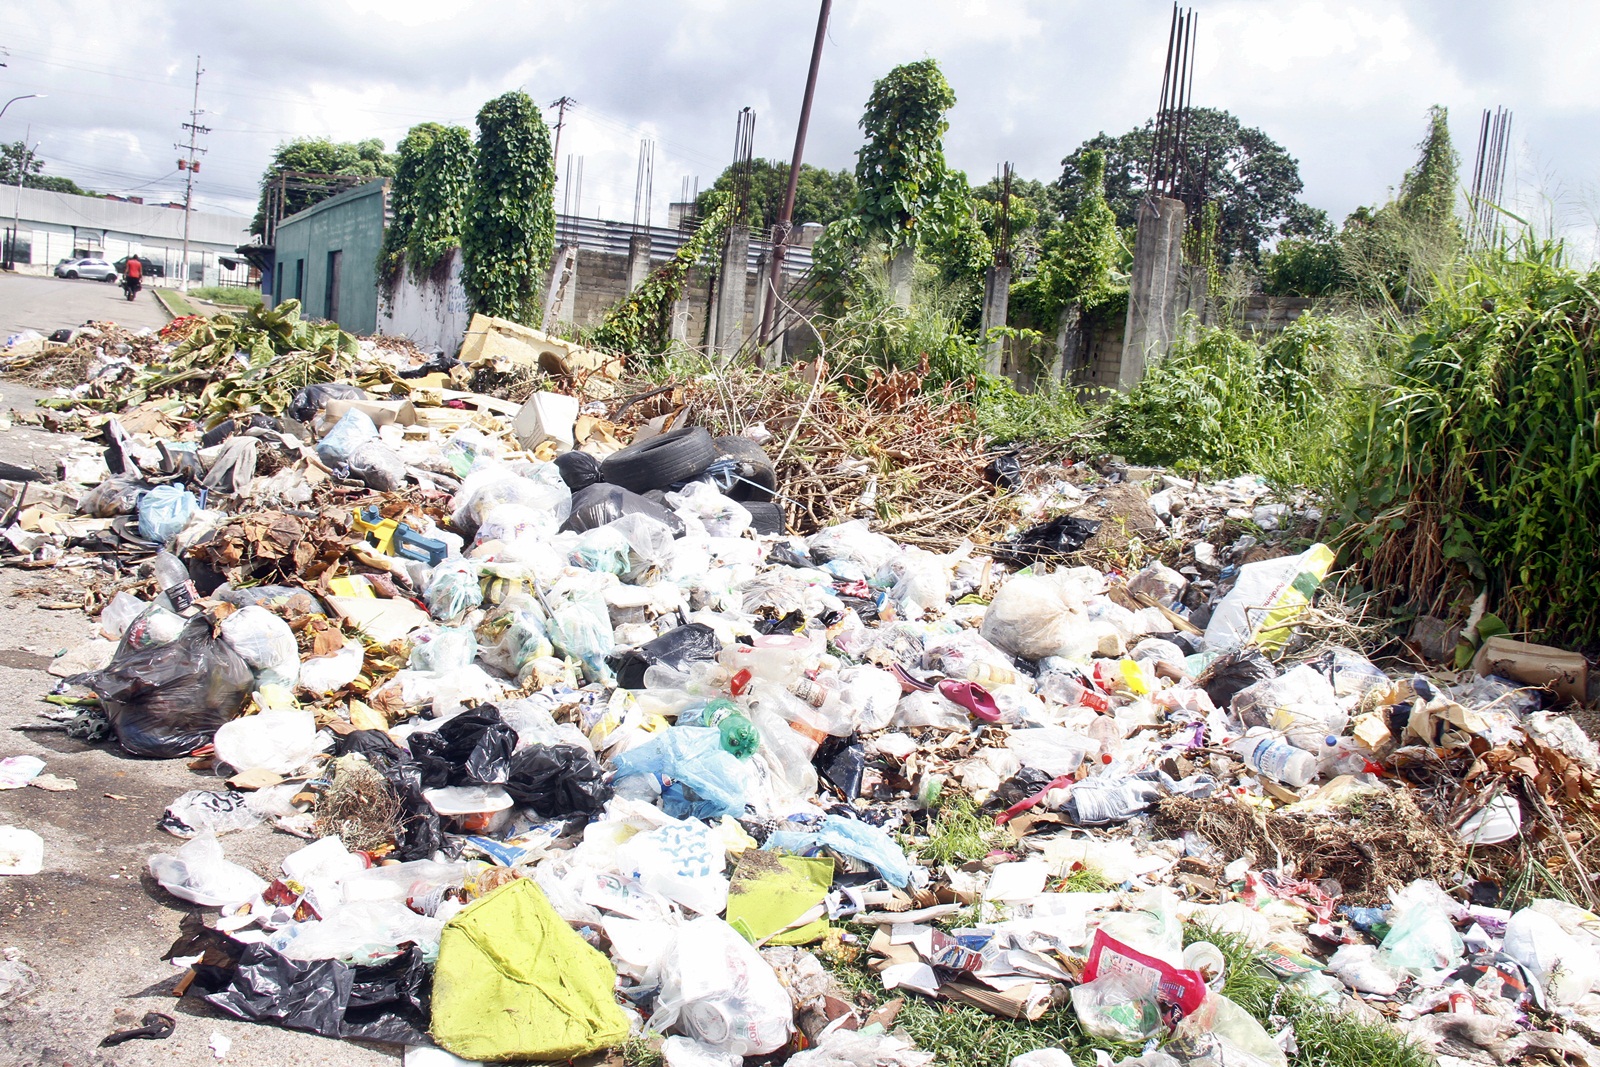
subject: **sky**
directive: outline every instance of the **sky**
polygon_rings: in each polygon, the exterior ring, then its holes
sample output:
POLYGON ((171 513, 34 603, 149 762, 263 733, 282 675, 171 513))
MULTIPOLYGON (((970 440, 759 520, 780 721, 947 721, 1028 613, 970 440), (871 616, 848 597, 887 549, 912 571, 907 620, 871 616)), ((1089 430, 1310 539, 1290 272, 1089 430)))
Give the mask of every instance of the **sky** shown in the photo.
MULTIPOLYGON (((557 200, 593 216, 632 221, 641 140, 654 142, 652 220, 660 222, 687 182, 708 186, 731 158, 738 109, 755 109, 757 155, 789 159, 817 14, 817 0, 582 0, 560 4, 498 0, 233 0, 223 3, 53 1, 12 5, 0 29, 0 100, 35 92, 0 115, 0 141, 35 141, 48 170, 100 191, 181 200, 183 177, 176 166, 200 56, 200 124, 209 127, 195 192, 198 209, 249 215, 275 146, 294 137, 381 138, 390 149, 413 123, 432 120, 468 126, 483 102, 509 89, 523 88, 542 104, 569 97, 558 168, 583 162, 582 189, 558 187, 557 200)), ((1543 232, 1560 233, 1592 257, 1600 213, 1600 4, 1586 0, 1199 0, 1194 103, 1228 110, 1267 133, 1300 161, 1304 200, 1338 220, 1357 206, 1385 201, 1415 158, 1430 104, 1448 106, 1457 149, 1470 161, 1482 109, 1505 106, 1515 113, 1508 201, 1543 232)), ((1145 121, 1157 108, 1171 6, 1152 0, 835 0, 804 158, 815 165, 849 169, 862 139, 857 123, 874 81, 899 63, 937 58, 958 97, 945 143, 948 160, 979 184, 1011 160, 1022 177, 1052 180, 1063 157, 1096 132, 1121 133, 1145 121)))

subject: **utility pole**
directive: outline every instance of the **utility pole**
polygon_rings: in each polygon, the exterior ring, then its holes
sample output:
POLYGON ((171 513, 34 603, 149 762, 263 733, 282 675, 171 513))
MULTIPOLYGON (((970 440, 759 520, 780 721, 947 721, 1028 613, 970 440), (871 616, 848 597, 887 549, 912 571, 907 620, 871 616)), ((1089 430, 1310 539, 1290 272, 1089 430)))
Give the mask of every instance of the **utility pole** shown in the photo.
MULTIPOLYGON (((20 163, 14 205, 14 216, 10 246, 4 258, 7 269, 15 269, 15 257, 20 238, 20 199, 25 176, 31 163, 31 158, 39 145, 35 144, 32 149, 26 149, 23 159, 20 163)), ((24 148, 31 134, 31 124, 25 127, 24 148)))
POLYGON ((179 169, 187 172, 184 208, 184 227, 180 290, 188 292, 190 281, 189 256, 190 234, 190 222, 194 177, 200 165, 195 158, 196 152, 205 153, 207 149, 197 147, 196 141, 197 136, 210 133, 210 128, 198 125, 198 118, 202 113, 198 107, 198 93, 200 77, 203 72, 200 65, 200 55, 196 57, 194 95, 189 122, 182 124, 182 128, 190 132, 187 146, 180 144, 174 146, 181 151, 187 148, 187 159, 179 159, 179 169))
POLYGON ((771 267, 758 336, 763 352, 771 340, 771 332, 775 324, 777 289, 780 283, 785 245, 788 239, 804 146, 831 6, 831 0, 821 0, 817 26, 783 206, 771 236, 771 267))
POLYGON ((558 108, 558 119, 555 125, 555 136, 552 159, 552 164, 559 165, 559 148, 562 129, 564 125, 565 113, 568 107, 574 105, 576 101, 565 95, 550 105, 558 108))

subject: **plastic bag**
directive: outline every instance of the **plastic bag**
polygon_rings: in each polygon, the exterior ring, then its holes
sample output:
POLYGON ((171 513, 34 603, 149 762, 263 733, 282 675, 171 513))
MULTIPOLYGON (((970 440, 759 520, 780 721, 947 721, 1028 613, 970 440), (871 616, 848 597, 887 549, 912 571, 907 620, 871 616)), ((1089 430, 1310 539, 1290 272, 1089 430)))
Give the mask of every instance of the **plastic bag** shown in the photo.
POLYGON ((514 504, 528 508, 541 517, 541 528, 552 533, 569 515, 573 506, 571 491, 567 488, 553 464, 491 465, 474 470, 467 478, 453 500, 452 522, 459 529, 475 533, 497 507, 514 504))
POLYGON ((479 644, 479 655, 486 664, 516 678, 519 685, 524 685, 532 674, 534 660, 553 655, 554 650, 542 611, 532 599, 524 595, 514 595, 508 599, 478 627, 476 634, 479 644))
POLYGON ((361 445, 378 437, 377 428, 370 416, 359 409, 350 409, 321 440, 316 447, 317 457, 330 469, 345 467, 361 445))
POLYGON ((1248 643, 1270 653, 1282 648, 1291 634, 1294 622, 1305 608, 1333 562, 1333 553, 1323 544, 1314 544, 1300 555, 1259 561, 1242 566, 1234 586, 1215 610, 1205 632, 1207 648, 1225 653, 1248 643))
POLYGON ((368 399, 368 394, 358 386, 349 383, 333 382, 308 385, 296 393, 285 410, 286 416, 300 423, 310 423, 330 400, 347 400, 364 401, 368 399))
POLYGON ((510 759, 505 788, 518 805, 531 809, 543 819, 575 814, 595 814, 602 810, 612 794, 604 769, 597 763, 591 752, 572 744, 537 744, 515 752, 510 759))
POLYGON ((324 696, 346 686, 359 676, 364 664, 365 654, 362 646, 357 640, 348 640, 341 648, 326 656, 308 658, 300 662, 299 687, 313 695, 324 696))
POLYGON ((473 632, 465 628, 432 626, 421 628, 410 636, 412 644, 408 664, 411 669, 438 674, 453 674, 471 666, 477 655, 477 643, 473 632))
MULTIPOLYGON (((934 1054, 921 1051, 904 1038, 889 1033, 840 1029, 829 1029, 820 1036, 813 1047, 786 1060, 787 1067, 901 1067, 924 1067, 935 1062, 934 1054)), ((1069 1056, 1053 1049, 1062 1057, 1062 1062, 1037 1061, 1031 1067, 1073 1067, 1069 1056)))
POLYGON ((222 621, 219 628, 222 637, 256 674, 257 686, 273 684, 291 688, 298 682, 300 670, 299 650, 295 637, 286 622, 265 608, 257 606, 247 606, 231 614, 222 621))
POLYGON ((411 1045, 428 1044, 430 969, 420 949, 414 947, 386 962, 370 967, 355 966, 336 960, 292 960, 264 943, 245 945, 225 983, 205 996, 204 1000, 234 1017, 332 1037, 411 1045))
POLYGON ((774 972, 755 949, 721 919, 709 914, 685 924, 663 965, 658 1005, 648 1024, 652 1030, 662 1031, 671 1026, 700 1042, 741 1057, 764 1055, 783 1047, 792 1031, 793 1004, 774 972))
POLYGON ((553 462, 560 474, 563 481, 574 494, 591 485, 601 482, 603 478, 599 460, 591 454, 580 451, 569 451, 555 457, 553 462))
POLYGON ((180 795, 167 806, 158 824, 160 828, 180 838, 189 839, 204 833, 219 835, 259 825, 263 818, 249 807, 245 794, 231 789, 219 792, 208 790, 191 790, 180 795))
POLYGON ((1083 519, 1067 515, 1062 515, 1027 529, 1013 539, 991 547, 990 554, 998 561, 1021 567, 1049 560, 1053 557, 1067 555, 1081 551, 1089 539, 1093 537, 1101 525, 1100 521, 1083 519))
POLYGON ((496 707, 485 704, 451 718, 433 732, 411 734, 408 742, 413 757, 420 769, 422 786, 429 788, 469 784, 502 784, 507 781, 511 756, 517 741, 515 731, 503 721, 496 707))
POLYGON ((405 463, 393 450, 378 440, 368 440, 357 446, 350 454, 347 461, 351 476, 363 482, 370 489, 382 492, 392 492, 401 488, 405 483, 407 467, 405 463))
POLYGON ((699 623, 691 623, 673 629, 638 647, 613 654, 608 660, 617 677, 617 687, 629 689, 645 689, 644 677, 647 667, 659 664, 680 672, 688 672, 695 663, 715 661, 723 647, 711 626, 699 623))
POLYGON ((1600 979, 1600 970, 1593 947, 1584 944, 1563 929, 1555 919, 1530 907, 1515 913, 1507 923, 1500 953, 1501 957, 1521 966, 1540 984, 1536 994, 1542 1007, 1574 1006, 1600 979))
POLYGON ((596 483, 573 493, 570 513, 560 527, 562 532, 582 532, 606 525, 626 515, 633 514, 647 515, 664 524, 678 537, 684 533, 684 525, 681 519, 669 509, 620 486, 603 483, 596 483))
POLYGON ((857 730, 870 733, 887 728, 903 693, 899 681, 889 672, 876 667, 862 666, 847 668, 840 672, 841 687, 839 693, 840 702, 851 711, 857 730))
POLYGON ((900 546, 887 536, 873 532, 865 520, 852 521, 825 528, 810 537, 807 542, 811 558, 820 564, 848 561, 857 565, 869 576, 875 575, 888 560, 899 552, 900 546))
POLYGON ((1088 620, 1083 611, 1087 590, 1071 575, 1056 574, 1043 577, 1023 575, 1010 579, 995 596, 985 614, 981 629, 982 636, 1001 649, 1029 660, 1060 656, 1071 659, 1084 659, 1093 647, 1093 638, 1087 636, 1088 620))
POLYGON ((1156 985, 1151 975, 1113 974, 1071 987, 1070 998, 1081 1028, 1092 1037, 1121 1042, 1140 1042, 1164 1031, 1164 1026, 1156 993, 1156 985))
POLYGON ((642 744, 612 758, 617 781, 636 775, 655 775, 668 780, 662 789, 662 809, 675 818, 717 819, 725 815, 736 817, 744 815, 746 770, 738 758, 722 748, 720 729, 706 727, 677 726, 665 731, 642 744))
POLYGON ((1216 708, 1229 708, 1234 696, 1258 682, 1278 677, 1279 669, 1259 651, 1252 647, 1231 652, 1215 660, 1197 680, 1216 708))
POLYGON ((702 915, 717 916, 726 909, 729 884, 725 871, 725 849, 715 833, 699 821, 675 821, 632 837, 617 850, 616 861, 620 870, 635 876, 643 887, 702 915))
POLYGON ((880 568, 874 584, 888 588, 890 599, 905 617, 915 619, 930 610, 945 611, 948 607, 951 583, 951 565, 945 557, 912 547, 904 548, 880 568))
POLYGON ((318 737, 314 714, 310 711, 269 711, 235 719, 221 726, 213 736, 217 759, 240 771, 262 768, 284 776, 295 771, 324 749, 326 742, 318 737))
POLYGON ((910 881, 911 867, 902 850, 885 831, 870 824, 830 814, 824 816, 819 827, 813 831, 778 830, 771 834, 763 845, 765 849, 781 849, 800 854, 817 847, 824 847, 873 866, 890 885, 903 888, 910 881))
POLYGON ((172 483, 153 488, 138 501, 138 523, 140 535, 147 540, 159 545, 165 545, 171 542, 200 508, 198 500, 193 494, 172 483))
POLYGON ((110 518, 137 512, 141 500, 150 491, 150 487, 129 476, 118 475, 107 479, 98 484, 79 500, 78 509, 81 514, 97 518, 110 518))
POLYGON ((267 889, 267 883, 251 871, 224 858, 222 847, 213 833, 205 832, 195 837, 172 854, 159 854, 148 857, 148 868, 152 876, 173 896, 203 906, 219 906, 247 901, 267 889))
POLYGON ((696 482, 688 485, 678 492, 667 494, 667 501, 681 514, 689 515, 700 522, 710 537, 738 537, 751 526, 750 512, 742 505, 730 499, 708 483, 696 482))
POLYGON ((1198 1009, 1179 1024, 1165 1050, 1177 1056, 1180 1062, 1197 1067, 1213 1065, 1232 1067, 1288 1067, 1287 1056, 1261 1024, 1241 1007, 1221 994, 1210 994, 1198 1009))
POLYGON ((424 588, 424 598, 433 617, 443 621, 453 621, 483 603, 478 567, 474 562, 462 558, 444 561, 432 571, 424 588))
POLYGON ((589 680, 612 684, 612 676, 606 661, 614 646, 610 613, 600 584, 571 585, 552 607, 554 613, 549 635, 553 645, 561 653, 577 661, 589 680))
POLYGON ((227 643, 212 636, 212 620, 203 613, 188 621, 174 642, 142 648, 131 648, 126 636, 107 669, 71 679, 92 689, 99 697, 121 746, 132 755, 160 758, 180 757, 209 742, 219 726, 237 714, 254 681, 249 666, 227 643))

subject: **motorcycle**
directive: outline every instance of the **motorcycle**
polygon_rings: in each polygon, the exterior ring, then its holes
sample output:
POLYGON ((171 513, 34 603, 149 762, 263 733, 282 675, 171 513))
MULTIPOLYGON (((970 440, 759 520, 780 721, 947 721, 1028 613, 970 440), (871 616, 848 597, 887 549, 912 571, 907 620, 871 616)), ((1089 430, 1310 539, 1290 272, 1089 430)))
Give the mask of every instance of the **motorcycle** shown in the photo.
POLYGON ((124 292, 126 300, 132 302, 142 286, 142 280, 138 277, 130 277, 124 276, 121 286, 124 292))

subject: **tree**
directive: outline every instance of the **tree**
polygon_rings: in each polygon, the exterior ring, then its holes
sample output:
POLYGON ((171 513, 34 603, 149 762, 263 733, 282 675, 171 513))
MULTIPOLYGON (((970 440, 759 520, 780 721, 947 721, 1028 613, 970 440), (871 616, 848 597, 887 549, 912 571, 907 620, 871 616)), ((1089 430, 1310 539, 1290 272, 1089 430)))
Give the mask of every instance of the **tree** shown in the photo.
POLYGON ((1043 235, 1034 276, 1013 289, 1019 307, 1028 309, 1038 325, 1054 326, 1063 311, 1074 305, 1087 314, 1097 311, 1126 289, 1114 281, 1114 271, 1123 254, 1117 219, 1104 194, 1105 155, 1094 148, 1082 153, 1079 163, 1083 193, 1069 217, 1043 235))
MULTIPOLYGON (((1246 127, 1230 112, 1209 108, 1192 108, 1179 171, 1179 195, 1188 201, 1218 204, 1218 254, 1223 262, 1259 260, 1262 244, 1274 236, 1305 236, 1326 225, 1326 215, 1297 201, 1303 186, 1296 159, 1259 129, 1246 127)), ((1153 120, 1116 138, 1100 132, 1063 160, 1063 174, 1053 185, 1058 212, 1069 216, 1087 193, 1082 161, 1090 150, 1105 153, 1105 198, 1121 227, 1135 225, 1138 204, 1149 188, 1155 124, 1153 120)))
MULTIPOLYGON (((795 227, 807 223, 829 224, 844 216, 851 208, 856 192, 856 181, 849 171, 832 171, 802 163, 791 221, 795 227)), ((756 231, 769 230, 778 218, 786 191, 789 163, 756 158, 752 161, 748 223, 756 231)), ((709 215, 719 195, 733 193, 733 167, 729 166, 696 200, 696 211, 702 217, 709 215)))
POLYGON ((397 280, 405 259, 405 250, 418 218, 418 188, 425 180, 425 161, 428 149, 445 126, 434 122, 425 122, 412 127, 397 146, 397 161, 388 205, 390 217, 378 263, 378 274, 381 281, 390 282, 397 280))
POLYGON ((476 117, 479 131, 472 191, 461 236, 463 256, 463 285, 473 311, 537 327, 543 318, 540 303, 545 271, 554 249, 555 217, 553 199, 555 172, 549 132, 537 104, 524 92, 517 89, 486 103, 476 117))
POLYGON ((24 187, 80 195, 91 195, 70 179, 42 174, 45 162, 35 154, 30 153, 27 145, 22 141, 0 145, 0 185, 15 186, 21 170, 24 187))
POLYGON ((865 238, 883 240, 892 252, 915 244, 919 228, 927 221, 936 221, 942 210, 951 206, 945 203, 949 176, 942 148, 942 138, 949 126, 944 114, 957 103, 955 94, 932 58, 898 66, 876 83, 860 123, 868 138, 858 153, 855 213, 865 238))
MULTIPOLYGON (((1012 178, 1009 217, 1010 249, 1014 264, 1020 266, 1022 261, 1030 261, 1037 257, 1040 239, 1055 221, 1056 217, 1048 186, 1036 180, 1021 179, 1012 178)), ((972 190, 981 225, 991 244, 998 241, 1000 208, 1004 188, 1001 178, 994 178, 972 190)))
POLYGON ((1317 297, 1330 295, 1347 287, 1350 280, 1343 267, 1340 242, 1330 239, 1287 238, 1279 242, 1274 251, 1264 262, 1261 290, 1268 296, 1317 297))
POLYGON ((351 143, 337 143, 324 138, 300 138, 279 146, 272 162, 263 174, 257 212, 252 222, 251 233, 265 235, 268 190, 276 185, 281 172, 290 171, 335 175, 352 179, 348 184, 286 183, 281 218, 306 209, 352 185, 376 178, 394 176, 398 157, 384 151, 383 141, 375 138, 351 143))
POLYGON ((1453 148, 1447 121, 1447 108, 1437 105, 1429 109, 1427 134, 1418 146, 1419 156, 1417 164, 1404 175, 1396 205, 1401 215, 1406 221, 1437 231, 1459 231, 1459 225, 1455 212, 1458 177, 1459 157, 1453 148))

